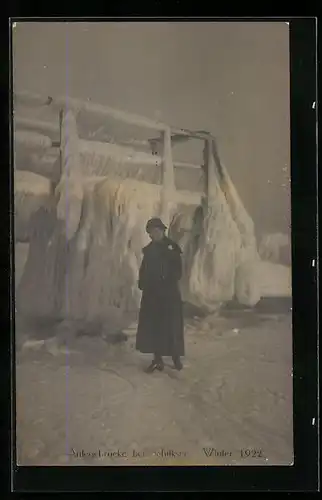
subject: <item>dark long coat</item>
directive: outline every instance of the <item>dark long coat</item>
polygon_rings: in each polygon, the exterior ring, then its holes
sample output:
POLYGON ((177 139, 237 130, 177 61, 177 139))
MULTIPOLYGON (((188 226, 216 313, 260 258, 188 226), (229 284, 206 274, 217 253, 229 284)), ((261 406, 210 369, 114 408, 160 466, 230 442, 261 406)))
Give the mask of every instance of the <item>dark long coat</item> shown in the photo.
POLYGON ((165 236, 161 242, 152 242, 143 248, 143 258, 139 273, 139 288, 143 291, 142 295, 136 343, 136 348, 143 353, 153 353, 166 356, 184 356, 184 333, 182 301, 179 286, 179 282, 182 273, 181 250, 177 244, 165 236))

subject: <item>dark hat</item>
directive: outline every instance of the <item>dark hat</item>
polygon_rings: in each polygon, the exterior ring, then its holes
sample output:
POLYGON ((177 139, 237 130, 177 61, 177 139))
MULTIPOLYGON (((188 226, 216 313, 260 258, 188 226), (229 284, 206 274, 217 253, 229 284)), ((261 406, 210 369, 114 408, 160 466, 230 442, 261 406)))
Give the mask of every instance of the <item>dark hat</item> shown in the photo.
POLYGON ((159 228, 164 230, 168 228, 165 226, 160 218, 152 218, 147 222, 146 226, 146 230, 148 233, 151 229, 155 228, 159 228))

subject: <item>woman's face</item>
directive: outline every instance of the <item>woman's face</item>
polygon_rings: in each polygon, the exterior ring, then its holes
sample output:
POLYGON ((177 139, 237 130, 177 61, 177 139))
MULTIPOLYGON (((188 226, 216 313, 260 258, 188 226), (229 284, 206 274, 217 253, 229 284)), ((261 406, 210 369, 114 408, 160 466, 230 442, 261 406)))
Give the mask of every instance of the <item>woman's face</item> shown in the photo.
POLYGON ((161 241, 164 236, 164 230, 160 228, 156 227, 149 229, 149 237, 150 237, 152 241, 161 241))

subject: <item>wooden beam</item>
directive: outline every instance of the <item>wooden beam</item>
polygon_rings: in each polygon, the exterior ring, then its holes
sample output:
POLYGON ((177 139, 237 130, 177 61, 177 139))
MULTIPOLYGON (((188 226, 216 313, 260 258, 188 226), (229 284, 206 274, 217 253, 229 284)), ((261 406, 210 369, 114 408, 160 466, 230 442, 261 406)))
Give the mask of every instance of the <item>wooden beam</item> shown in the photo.
MULTIPOLYGON (((195 139, 206 140, 209 138, 215 139, 215 137, 210 133, 206 131, 195 131, 186 129, 182 129, 175 127, 170 126, 172 136, 171 136, 173 143, 177 142, 190 139, 195 139)), ((151 140, 154 141, 160 141, 160 138, 155 138, 151 140)))
POLYGON ((59 126, 52 123, 39 120, 22 117, 18 115, 14 115, 14 127, 19 128, 27 129, 35 131, 42 133, 52 134, 59 137, 60 130, 59 126))
MULTIPOLYGON (((64 109, 72 109, 77 115, 80 111, 86 113, 104 121, 109 118, 145 128, 164 131, 170 127, 167 124, 135 114, 119 110, 112 107, 93 103, 89 101, 65 97, 60 97, 56 98, 50 97, 45 97, 27 92, 19 92, 14 94, 14 102, 17 104, 22 104, 26 106, 35 106, 44 107, 49 106, 50 108, 59 110, 64 109)), ((174 127, 170 126, 171 134, 183 137, 205 140, 208 138, 214 138, 211 134, 205 131, 192 131, 187 129, 174 127)))
POLYGON ((44 97, 26 92, 19 92, 14 95, 14 101, 17 105, 22 104, 26 106, 48 106, 53 109, 68 109, 73 111, 76 115, 81 112, 86 113, 104 121, 109 118, 110 118, 130 124, 150 129, 159 130, 165 130, 166 125, 150 119, 134 114, 118 110, 109 106, 102 105, 83 100, 66 97, 51 98, 53 97, 44 98, 44 97))
POLYGON ((53 157, 40 151, 34 152, 31 150, 26 151, 22 151, 18 149, 15 153, 14 158, 14 166, 15 170, 20 171, 29 171, 47 178, 51 180, 55 184, 59 181, 60 175, 60 171, 59 164, 57 156, 53 157))
MULTIPOLYGON (((122 159, 125 163, 129 163, 147 165, 155 166, 157 164, 161 166, 162 164, 162 157, 158 155, 153 155, 142 151, 136 151, 129 147, 123 146, 118 143, 107 143, 96 141, 92 141, 81 139, 79 141, 80 154, 92 154, 92 153, 108 157, 115 158, 116 161, 122 159)), ((200 165, 182 161, 173 161, 174 166, 184 168, 200 169, 200 165)))
POLYGON ((15 145, 19 145, 26 148, 35 149, 41 149, 45 150, 52 147, 52 140, 48 137, 35 132, 28 131, 22 130, 18 130, 14 132, 14 141, 15 145))
POLYGON ((41 95, 34 93, 26 91, 21 91, 19 92, 15 92, 13 96, 13 101, 14 107, 19 105, 28 106, 33 106, 40 107, 49 105, 50 103, 51 98, 49 97, 45 97, 41 95))
POLYGON ((188 162, 180 161, 173 160, 173 164, 175 168, 180 168, 195 169, 199 170, 201 169, 201 165, 200 164, 196 164, 188 162))
MULTIPOLYGON (((99 154, 111 158, 115 158, 116 161, 120 160, 122 149, 121 144, 112 144, 95 141, 91 141, 79 139, 79 151, 80 155, 85 154, 99 154)), ((27 131, 16 131, 17 136, 16 145, 18 148, 23 145, 23 149, 32 151, 36 150, 41 153, 41 146, 45 144, 42 135, 27 131)), ((129 152, 125 147, 123 151, 124 161, 128 164, 138 165, 138 164, 154 166, 158 164, 162 167, 162 157, 142 152, 129 152)), ((57 151, 60 145, 59 141, 52 141, 45 145, 49 147, 45 154, 54 156, 53 160, 44 160, 44 169, 46 172, 50 161, 56 161, 57 155, 57 151)), ((183 161, 179 161, 173 160, 173 164, 174 168, 182 168, 199 170, 201 165, 183 161)), ((42 167, 43 163, 43 159, 36 159, 37 167, 36 174, 42 167)), ((20 166, 24 169, 26 167, 20 166)))

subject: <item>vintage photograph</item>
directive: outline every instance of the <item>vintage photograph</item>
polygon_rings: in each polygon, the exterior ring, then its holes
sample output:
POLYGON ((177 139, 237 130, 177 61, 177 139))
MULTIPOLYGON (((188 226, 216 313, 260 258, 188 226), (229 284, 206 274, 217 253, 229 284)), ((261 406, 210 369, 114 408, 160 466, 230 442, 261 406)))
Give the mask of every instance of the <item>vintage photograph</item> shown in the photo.
POLYGON ((13 169, 14 304, 16 445, 17 465, 64 466, 283 465, 293 465, 292 265, 291 234, 289 24, 281 21, 259 22, 232 21, 204 22, 126 21, 78 22, 21 21, 12 23, 13 169))

